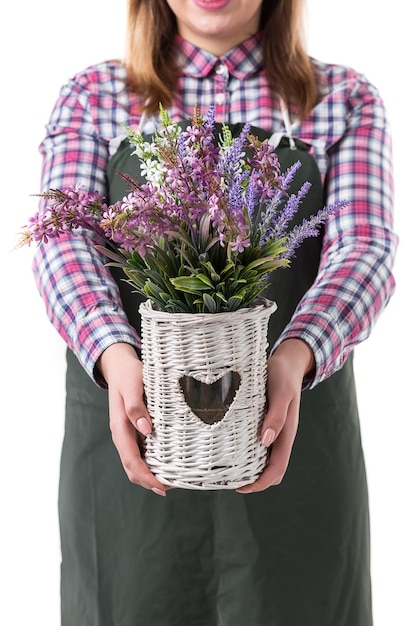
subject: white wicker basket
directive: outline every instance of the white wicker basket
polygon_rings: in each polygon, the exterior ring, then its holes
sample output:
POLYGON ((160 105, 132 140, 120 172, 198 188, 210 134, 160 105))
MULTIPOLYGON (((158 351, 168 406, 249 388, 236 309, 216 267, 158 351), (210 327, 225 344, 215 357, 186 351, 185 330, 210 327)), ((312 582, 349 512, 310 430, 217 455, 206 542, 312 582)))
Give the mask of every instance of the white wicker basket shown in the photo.
POLYGON ((276 303, 261 298, 251 307, 230 313, 200 314, 165 313, 153 310, 150 300, 140 305, 142 332, 142 357, 144 365, 144 385, 148 408, 153 421, 153 430, 146 440, 145 458, 151 470, 164 484, 189 489, 233 489, 252 482, 258 477, 266 463, 267 451, 260 441, 260 427, 265 411, 265 391, 267 372, 267 328, 269 318, 276 308, 276 303))

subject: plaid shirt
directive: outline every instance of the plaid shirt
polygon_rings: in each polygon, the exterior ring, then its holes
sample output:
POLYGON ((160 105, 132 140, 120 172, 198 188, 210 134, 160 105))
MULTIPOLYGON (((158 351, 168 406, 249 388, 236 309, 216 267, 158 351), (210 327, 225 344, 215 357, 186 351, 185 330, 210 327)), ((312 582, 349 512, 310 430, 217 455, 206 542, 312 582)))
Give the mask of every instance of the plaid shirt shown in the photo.
MULTIPOLYGON (((318 278, 300 303, 291 321, 278 341, 291 337, 301 337, 312 347, 316 363, 316 373, 308 386, 314 386, 340 368, 355 345, 366 339, 394 290, 394 280, 391 273, 397 242, 392 226, 393 185, 391 159, 391 142, 384 107, 377 91, 363 76, 346 67, 324 64, 314 60, 322 99, 301 123, 291 110, 292 135, 309 144, 320 169, 326 192, 325 202, 330 204, 342 198, 350 201, 348 208, 330 219, 326 227, 318 278)), ((120 62, 108 61, 90 67, 78 74, 62 88, 46 129, 46 136, 40 147, 43 157, 42 191, 80 182, 88 189, 106 193, 106 166, 120 139, 122 124, 135 126, 139 123, 138 97, 124 87, 125 69, 120 62)), ((118 289, 87 235, 83 237, 64 236, 37 249, 34 260, 35 277, 51 321, 91 377, 96 380, 95 364, 103 351, 114 342, 128 342, 140 349, 140 339, 128 322, 121 304, 118 289)), ((285 131, 279 99, 270 93, 262 64, 260 37, 254 36, 219 59, 179 39, 184 70, 179 80, 177 95, 169 111, 175 121, 189 117, 197 102, 203 115, 214 103, 216 120, 232 124, 245 121, 269 131, 285 131)), ((153 121, 148 119, 143 132, 153 131, 153 121)))

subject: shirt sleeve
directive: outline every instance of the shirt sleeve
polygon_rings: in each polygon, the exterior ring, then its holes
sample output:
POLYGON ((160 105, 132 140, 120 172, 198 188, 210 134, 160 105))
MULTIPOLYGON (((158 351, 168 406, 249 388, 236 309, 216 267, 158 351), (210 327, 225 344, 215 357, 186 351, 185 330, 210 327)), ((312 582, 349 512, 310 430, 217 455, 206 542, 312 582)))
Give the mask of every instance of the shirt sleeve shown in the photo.
MULTIPOLYGON (((102 257, 95 248, 94 236, 87 230, 77 235, 64 235, 38 247, 34 255, 33 270, 37 286, 44 301, 49 319, 69 347, 75 354, 86 371, 97 384, 106 386, 95 368, 98 359, 106 348, 116 342, 130 343, 139 350, 140 341, 136 332, 130 325, 123 309, 118 288, 102 257)), ((46 135, 40 147, 43 160, 41 190, 46 191, 80 183, 89 191, 97 191, 102 195, 106 195, 106 168, 108 160, 108 142, 100 137, 90 111, 90 94, 87 81, 76 77, 62 88, 46 129, 46 135)))
POLYGON ((306 383, 306 387, 313 387, 340 369, 355 346, 367 338, 394 291, 395 283, 392 271, 398 239, 393 230, 393 186, 391 138, 383 103, 375 88, 359 76, 347 96, 346 131, 328 151, 328 169, 325 181, 326 203, 331 204, 339 200, 348 200, 349 205, 327 221, 319 270, 315 282, 302 299, 291 320, 273 349, 281 342, 292 337, 302 338, 312 348, 316 364, 315 374, 306 383))

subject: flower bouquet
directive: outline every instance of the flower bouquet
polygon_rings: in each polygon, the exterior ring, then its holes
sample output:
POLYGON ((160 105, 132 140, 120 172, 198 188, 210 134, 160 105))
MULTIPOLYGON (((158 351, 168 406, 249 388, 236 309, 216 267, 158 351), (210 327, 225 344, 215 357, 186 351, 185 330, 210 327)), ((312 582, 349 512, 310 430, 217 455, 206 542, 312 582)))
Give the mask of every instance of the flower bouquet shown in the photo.
POLYGON ((311 186, 307 180, 294 195, 287 193, 300 163, 282 172, 273 146, 251 134, 248 123, 236 138, 225 124, 217 135, 213 108, 204 119, 196 107, 189 125, 183 130, 180 124, 174 123, 163 108, 160 112, 160 126, 149 143, 137 130, 126 127, 127 136, 138 159, 138 179, 122 174, 128 191, 122 199, 109 206, 97 192, 85 190, 79 185, 39 194, 51 201, 42 214, 37 213, 29 220, 20 240, 20 245, 50 241, 71 230, 76 237, 83 228, 93 231, 103 240, 98 247, 108 265, 122 268, 126 281, 147 300, 140 307, 144 384, 148 408, 153 421, 153 431, 146 440, 146 462, 161 481, 174 486, 197 489, 235 488, 255 480, 265 465, 267 452, 260 442, 259 429, 265 410, 267 323, 277 304, 261 297, 272 271, 289 268, 296 250, 307 237, 316 236, 327 218, 345 205, 345 201, 324 208, 295 227, 288 228, 311 186))

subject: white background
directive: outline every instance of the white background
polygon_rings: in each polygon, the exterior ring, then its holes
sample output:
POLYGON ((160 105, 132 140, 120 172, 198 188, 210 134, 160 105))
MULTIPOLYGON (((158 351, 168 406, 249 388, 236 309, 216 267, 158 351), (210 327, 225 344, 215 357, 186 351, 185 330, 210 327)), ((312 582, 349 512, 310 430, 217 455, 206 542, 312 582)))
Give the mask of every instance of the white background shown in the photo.
MULTIPOLYGON (((30 267, 32 252, 29 248, 11 252, 20 227, 35 210, 37 201, 29 195, 38 191, 40 163, 37 147, 60 86, 76 71, 105 58, 124 56, 125 3, 114 0, 74 0, 70 3, 20 1, 2 4, 0 19, 2 71, 0 176, 2 196, 2 239, 0 269, 2 276, 1 336, 3 373, 1 377, 1 540, 0 565, 3 583, 1 605, 2 623, 8 626, 32 624, 59 625, 59 540, 56 508, 59 456, 63 427, 64 397, 64 345, 49 323, 33 282, 30 267)), ((308 5, 307 39, 310 53, 322 60, 350 65, 366 74, 379 88, 385 100, 393 131, 396 186, 396 228, 401 240, 396 266, 397 293, 378 323, 371 338, 356 350, 356 365, 365 454, 369 478, 371 509, 375 626, 418 626, 417 589, 417 481, 418 475, 416 381, 417 356, 415 252, 418 238, 416 175, 416 71, 417 49, 412 4, 404 0, 389 5, 378 0, 309 0, 308 5)))

